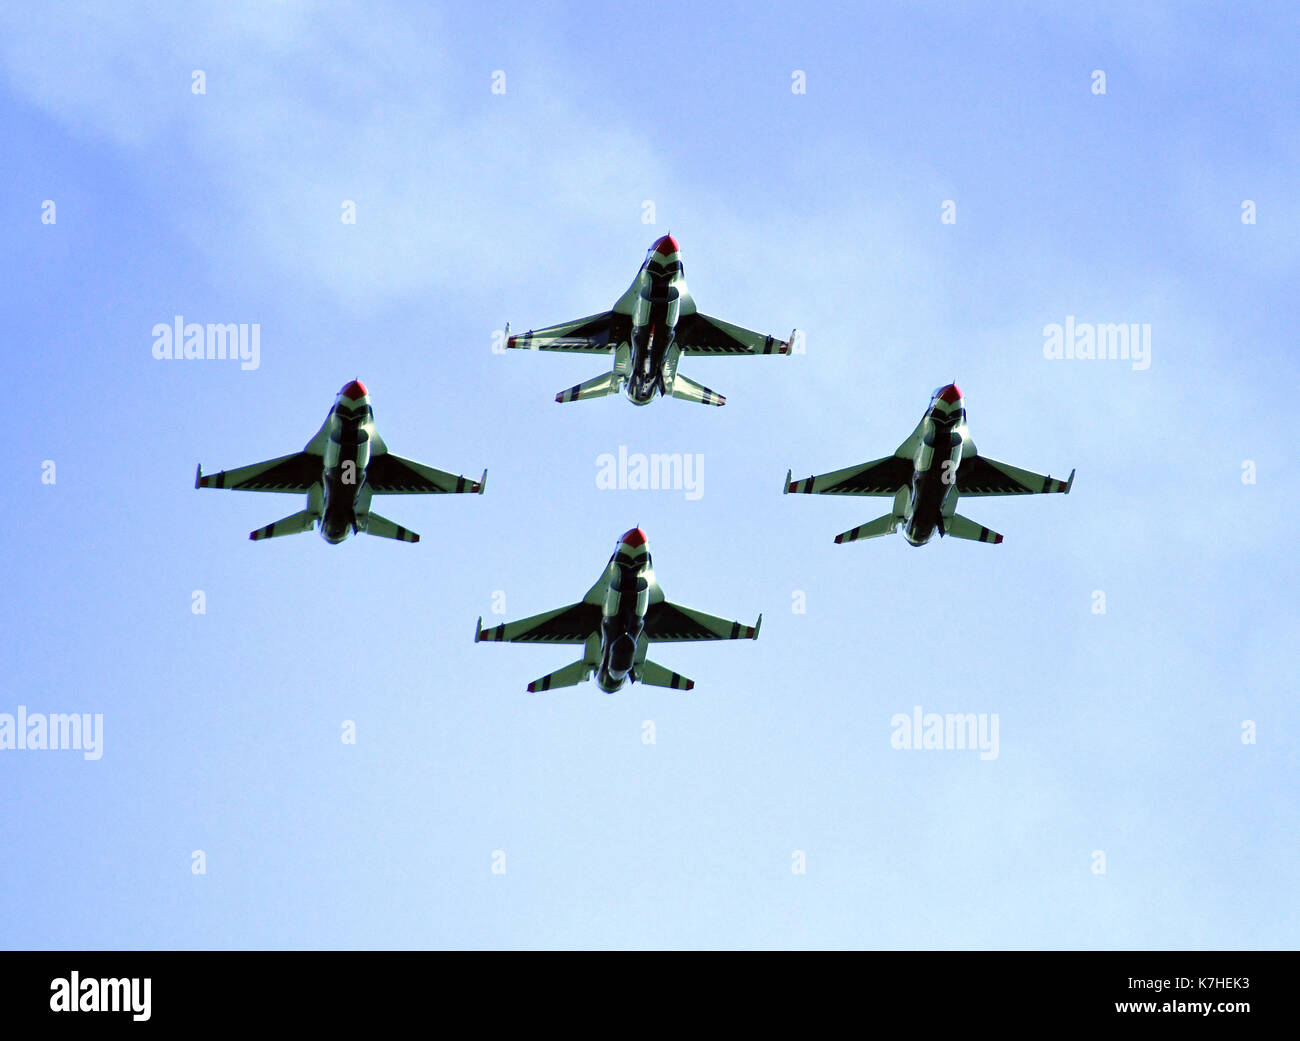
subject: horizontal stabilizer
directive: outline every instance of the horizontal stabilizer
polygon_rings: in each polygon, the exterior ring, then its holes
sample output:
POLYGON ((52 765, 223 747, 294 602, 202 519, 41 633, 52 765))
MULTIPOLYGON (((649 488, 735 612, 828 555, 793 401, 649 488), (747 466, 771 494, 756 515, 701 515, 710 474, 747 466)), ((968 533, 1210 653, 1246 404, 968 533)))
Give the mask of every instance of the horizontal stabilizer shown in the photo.
POLYGON ((561 403, 610 395, 619 393, 621 383, 621 376, 616 372, 611 371, 561 392, 556 395, 556 401, 561 403))
POLYGON ((942 533, 948 536, 980 542, 997 544, 1003 542, 1003 536, 969 519, 958 514, 954 514, 944 522, 942 533))
POLYGON ((277 521, 250 533, 249 538, 256 541, 271 538, 308 532, 313 530, 317 517, 312 512, 304 510, 277 521))
POLYGON ((528 684, 527 690, 531 693, 547 691, 554 688, 574 686, 587 680, 590 674, 590 667, 584 660, 579 660, 528 684))
POLYGON ((672 397, 707 405, 720 406, 725 405, 725 397, 700 384, 693 381, 678 373, 674 376, 671 393, 672 397))
POLYGON ((361 529, 367 534, 411 543, 418 543, 420 536, 416 533, 409 530, 384 517, 372 512, 365 516, 361 529))
POLYGON ((695 686, 693 681, 654 662, 647 660, 634 670, 634 680, 644 684, 680 690, 691 690, 695 686))
POLYGON ((901 519, 891 513, 880 517, 836 536, 834 540, 837 544, 878 537, 893 534, 901 519))

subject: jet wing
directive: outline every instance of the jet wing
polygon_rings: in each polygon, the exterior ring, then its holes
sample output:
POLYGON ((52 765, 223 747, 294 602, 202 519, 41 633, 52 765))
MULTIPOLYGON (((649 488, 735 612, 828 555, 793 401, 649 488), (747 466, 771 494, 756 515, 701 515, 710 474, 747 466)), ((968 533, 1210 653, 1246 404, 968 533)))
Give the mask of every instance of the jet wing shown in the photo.
POLYGON ((196 477, 195 488, 213 488, 250 491, 293 493, 305 493, 322 478, 322 458, 318 455, 304 451, 227 471, 223 470, 215 474, 203 475, 200 470, 196 477))
POLYGON ((631 318, 613 310, 567 322, 509 337, 507 347, 512 348, 604 354, 612 354, 618 345, 630 339, 631 318))
POLYGON ((787 474, 786 493, 846 494, 851 495, 892 496, 911 481, 913 466, 911 459, 894 455, 821 475, 791 482, 787 474))
POLYGON ((982 456, 962 458, 956 477, 956 488, 962 496, 981 496, 1047 493, 1068 493, 1072 485, 1074 472, 1064 481, 1015 467, 1005 463, 982 456))
POLYGON ((582 602, 484 630, 480 622, 475 637, 475 642, 488 641, 525 642, 567 644, 582 644, 599 629, 603 611, 599 604, 582 602))
POLYGON ((734 621, 725 619, 663 600, 650 605, 646 613, 643 633, 650 641, 667 642, 737 639, 756 639, 761 625, 761 615, 753 628, 734 621))
POLYGON ((386 452, 371 457, 366 470, 366 482, 375 494, 479 493, 484 489, 486 470, 479 481, 436 469, 386 452))
POLYGON ((790 343, 766 334, 756 332, 695 311, 687 313, 684 307, 676 325, 675 342, 686 355, 750 355, 789 354, 790 343))

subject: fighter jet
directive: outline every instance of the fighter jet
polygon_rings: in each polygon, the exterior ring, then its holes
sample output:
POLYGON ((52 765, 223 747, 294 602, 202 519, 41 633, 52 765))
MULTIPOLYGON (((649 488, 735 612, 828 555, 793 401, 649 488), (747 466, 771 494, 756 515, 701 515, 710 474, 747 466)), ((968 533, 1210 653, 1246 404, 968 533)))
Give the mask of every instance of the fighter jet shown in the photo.
POLYGON ((787 342, 699 313, 686 283, 678 242, 669 234, 660 238, 650 247, 634 281, 611 310, 508 338, 507 347, 613 356, 613 370, 555 395, 559 403, 617 394, 625 387, 628 398, 638 405, 648 404, 658 394, 714 406, 725 405, 725 397, 679 374, 678 365, 682 355, 749 355, 788 354, 795 332, 787 342))
POLYGON ((923 546, 935 533, 981 542, 1002 543, 1003 536, 955 512, 959 497, 1059 492, 1069 494, 1075 471, 1064 482, 982 456, 970 438, 962 393, 954 383, 936 389, 919 424, 893 455, 795 482, 787 472, 784 492, 884 496, 893 498, 892 512, 834 537, 836 544, 892 534, 901 523, 903 535, 911 546, 923 546))
POLYGON ((258 540, 306 532, 319 524, 320 535, 328 542, 336 545, 355 532, 415 543, 419 535, 370 510, 373 494, 483 493, 487 470, 477 482, 391 454, 376 430, 367 388, 357 379, 342 387, 322 426, 301 452, 206 476, 199 464, 194 487, 307 494, 307 508, 250 533, 249 539, 258 540))
POLYGON ((692 690, 694 682, 646 658, 651 641, 669 642, 736 639, 757 639, 762 620, 761 613, 753 628, 667 601, 656 580, 645 534, 638 526, 622 535, 604 572, 580 602, 485 630, 479 617, 474 640, 583 645, 583 658, 527 685, 530 693, 584 683, 595 670, 597 685, 608 694, 618 692, 627 680, 679 690, 692 690))

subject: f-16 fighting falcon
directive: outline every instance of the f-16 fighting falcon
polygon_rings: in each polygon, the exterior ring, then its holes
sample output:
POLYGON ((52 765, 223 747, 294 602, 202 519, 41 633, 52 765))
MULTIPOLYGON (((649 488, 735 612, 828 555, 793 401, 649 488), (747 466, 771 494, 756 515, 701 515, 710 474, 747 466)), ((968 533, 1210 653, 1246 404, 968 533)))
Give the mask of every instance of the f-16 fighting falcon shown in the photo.
POLYGON ((836 544, 892 534, 901 522, 903 536, 913 546, 923 546, 935 533, 982 542, 1002 543, 1003 536, 955 512, 959 497, 1061 492, 1069 494, 1075 471, 1064 482, 982 456, 970 438, 962 394, 954 383, 936 389, 919 424, 893 455, 826 474, 792 482, 787 474, 784 492, 881 496, 893 497, 892 512, 834 537, 836 544))
POLYGON ((613 370, 555 395, 558 403, 616 394, 626 386, 627 396, 637 405, 646 405, 658 394, 715 406, 725 405, 725 397, 681 375, 677 368, 682 355, 748 355, 789 354, 792 340, 782 341, 699 313, 686 283, 678 242, 669 234, 652 244, 634 281, 612 310, 507 338, 507 347, 613 356, 613 370))
POLYGON ((657 583, 644 531, 637 527, 622 535, 604 572, 580 602, 517 621, 484 630, 480 616, 474 640, 583 645, 583 656, 577 661, 528 684, 529 693, 586 682, 594 670, 598 686, 607 693, 617 693, 627 680, 674 689, 691 690, 694 682, 646 658, 649 643, 758 638, 762 615, 751 627, 668 602, 657 583))
POLYGON ((368 390, 358 379, 343 386, 321 427, 301 452, 206 476, 199 465, 194 487, 307 494, 307 508, 250 533, 249 539, 258 540, 306 532, 319 524, 320 535, 328 542, 336 545, 355 532, 415 543, 419 535, 370 510, 373 494, 483 493, 487 470, 477 482, 393 455, 376 431, 368 390))

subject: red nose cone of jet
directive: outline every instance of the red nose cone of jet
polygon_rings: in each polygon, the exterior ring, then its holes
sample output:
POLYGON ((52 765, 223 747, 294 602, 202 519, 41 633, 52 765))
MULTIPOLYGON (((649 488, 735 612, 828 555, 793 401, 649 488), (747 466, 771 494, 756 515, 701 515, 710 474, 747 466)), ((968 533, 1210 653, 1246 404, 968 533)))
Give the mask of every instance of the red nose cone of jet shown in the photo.
POLYGON ((962 393, 956 384, 949 384, 941 389, 938 395, 939 399, 950 405, 962 399, 962 393))
POLYGON ((367 396, 368 392, 364 384, 359 381, 354 379, 342 388, 341 393, 342 396, 351 400, 357 400, 363 397, 367 396))
POLYGON ((644 546, 647 540, 645 533, 639 527, 626 532, 622 537, 621 542, 629 547, 634 548, 644 546))
POLYGON ((672 235, 665 235, 656 242, 654 248, 654 252, 666 256, 679 252, 679 247, 678 243, 672 235))

